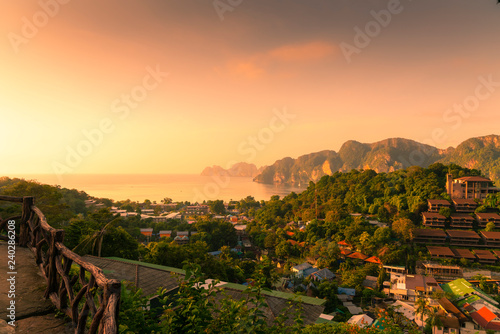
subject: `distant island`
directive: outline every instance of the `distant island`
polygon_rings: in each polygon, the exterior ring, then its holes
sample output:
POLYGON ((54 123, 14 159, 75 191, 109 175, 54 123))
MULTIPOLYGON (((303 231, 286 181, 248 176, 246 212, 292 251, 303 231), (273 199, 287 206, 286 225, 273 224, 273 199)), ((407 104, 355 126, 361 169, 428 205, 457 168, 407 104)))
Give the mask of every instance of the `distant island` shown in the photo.
POLYGON ((240 162, 233 165, 228 169, 224 169, 223 167, 215 165, 211 167, 207 167, 202 171, 201 176, 224 176, 228 175, 232 177, 251 177, 253 178, 260 174, 264 167, 259 168, 258 169, 256 165, 244 162, 240 162))

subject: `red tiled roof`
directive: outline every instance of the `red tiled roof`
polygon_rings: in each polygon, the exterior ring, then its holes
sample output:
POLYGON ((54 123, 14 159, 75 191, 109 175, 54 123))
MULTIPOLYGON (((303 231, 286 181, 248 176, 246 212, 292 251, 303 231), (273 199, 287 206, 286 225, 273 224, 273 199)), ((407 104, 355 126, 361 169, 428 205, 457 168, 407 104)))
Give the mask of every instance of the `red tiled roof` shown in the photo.
POLYGON ((480 219, 496 219, 500 220, 500 215, 496 213, 476 213, 477 217, 480 219))
POLYGON ((447 230, 446 233, 452 238, 467 238, 480 239, 480 237, 476 232, 472 231, 452 230, 447 230))
POLYGON ((428 212, 423 212, 422 214, 424 218, 428 219, 433 218, 446 219, 446 217, 438 213, 428 212))
POLYGON ((151 228, 142 228, 144 229, 140 229, 140 233, 146 236, 150 236, 152 235, 153 229, 151 228))
POLYGON ((291 231, 287 231, 286 234, 291 237, 292 236, 296 235, 295 234, 295 233, 291 231))
POLYGON ((351 251, 343 249, 340 250, 342 251, 340 251, 342 255, 347 255, 351 253, 351 251))
POLYGON ((500 331, 500 322, 496 321, 495 321, 488 323, 487 329, 495 331, 500 331))
POLYGON ((368 258, 369 257, 361 253, 357 252, 352 252, 354 253, 349 254, 347 257, 355 259, 359 259, 364 260, 368 258))
POLYGON ((446 205, 450 205, 450 202, 446 200, 434 199, 428 199, 428 203, 433 205, 436 204, 446 205))
POLYGON ((491 321, 495 319, 497 316, 486 307, 482 307, 482 308, 475 312, 470 313, 470 316, 482 327, 486 329, 490 329, 489 326, 491 321))
POLYGON ((351 247, 351 244, 350 244, 344 240, 342 241, 341 241, 337 243, 338 245, 347 246, 351 247))
POLYGON ((431 256, 440 256, 455 257, 455 255, 451 250, 449 247, 429 246, 426 246, 431 256))
POLYGON ((450 216, 452 220, 455 219, 461 219, 472 220, 473 222, 474 218, 472 216, 466 213, 454 213, 450 215, 450 216))
POLYGON ((470 176, 468 177, 462 177, 455 180, 457 180, 469 182, 493 182, 488 178, 486 178, 478 176, 470 176))
POLYGON ((382 264, 381 260, 377 257, 375 256, 373 256, 365 260, 367 262, 379 264, 382 264))
POLYGON ((469 303, 465 303, 463 306, 464 309, 470 313, 471 312, 475 310, 475 308, 471 305, 469 303))
POLYGON ((468 259, 476 259, 476 257, 470 250, 466 249, 452 249, 453 253, 455 253, 456 257, 468 259))
POLYGON ((500 232, 498 232, 488 231, 490 232, 484 231, 479 232, 487 239, 500 239, 500 232))
POLYGON ((442 229, 415 229, 414 232, 414 236, 419 237, 427 237, 431 236, 436 237, 441 237, 446 238, 447 235, 446 234, 442 229))
POLYGON ((479 259, 492 260, 496 260, 497 258, 488 250, 482 250, 474 249, 474 252, 479 259))
POLYGON ((300 242, 300 243, 294 240, 289 239, 289 240, 286 241, 288 242, 292 245, 296 245, 302 247, 306 246, 305 245, 305 242, 300 242))
POLYGON ((472 199, 453 199, 453 202, 456 204, 464 204, 477 205, 477 203, 472 199))

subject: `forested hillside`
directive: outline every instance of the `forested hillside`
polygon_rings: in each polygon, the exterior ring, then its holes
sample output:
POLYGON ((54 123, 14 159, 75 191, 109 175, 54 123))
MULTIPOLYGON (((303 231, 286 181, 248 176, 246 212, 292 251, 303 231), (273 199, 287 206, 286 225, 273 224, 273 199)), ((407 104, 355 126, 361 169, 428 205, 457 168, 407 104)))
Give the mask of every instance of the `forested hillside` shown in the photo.
POLYGON ((450 172, 455 177, 481 174, 480 170, 472 170, 455 165, 446 166, 437 162, 427 168, 413 167, 389 173, 377 173, 372 170, 359 171, 354 169, 347 173, 337 172, 330 176, 324 176, 316 183, 310 182, 309 188, 300 194, 292 193, 281 200, 273 199, 257 212, 256 216, 260 222, 287 221, 297 219, 306 221, 316 218, 331 220, 343 214, 350 213, 362 213, 378 215, 383 221, 387 221, 397 213, 407 215, 416 220, 421 212, 426 209, 427 199, 448 198, 445 188, 446 174, 450 172))
POLYGON ((444 164, 454 163, 467 168, 472 168, 481 170, 484 174, 497 182, 500 181, 500 136, 491 136, 469 139, 461 144, 454 150, 444 158, 439 161, 444 164))

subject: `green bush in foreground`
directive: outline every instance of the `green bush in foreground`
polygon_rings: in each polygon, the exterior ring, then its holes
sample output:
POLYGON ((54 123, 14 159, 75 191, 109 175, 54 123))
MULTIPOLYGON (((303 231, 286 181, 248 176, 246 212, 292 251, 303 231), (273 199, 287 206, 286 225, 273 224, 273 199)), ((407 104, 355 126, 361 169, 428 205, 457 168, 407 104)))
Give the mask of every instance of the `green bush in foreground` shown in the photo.
MULTIPOLYGON (((263 308, 267 305, 263 293, 263 282, 257 280, 254 286, 250 286, 244 291, 245 297, 240 300, 236 300, 228 296, 221 298, 215 297, 225 292, 216 286, 217 280, 205 285, 205 280, 198 265, 185 265, 186 277, 180 281, 178 292, 168 295, 163 291, 159 291, 159 295, 165 295, 161 301, 163 305, 160 309, 149 309, 148 304, 149 298, 141 296, 141 291, 124 284, 120 314, 119 333, 190 333, 194 334, 203 333, 262 333, 266 334, 295 333, 360 333, 375 334, 383 331, 372 327, 364 329, 344 323, 305 325, 302 318, 302 306, 300 302, 290 301, 288 307, 277 316, 272 325, 268 324, 263 308), (293 320, 290 325, 286 324, 287 320, 293 320)), ((389 320, 384 320, 385 334, 394 334, 403 332, 396 322, 389 320)))

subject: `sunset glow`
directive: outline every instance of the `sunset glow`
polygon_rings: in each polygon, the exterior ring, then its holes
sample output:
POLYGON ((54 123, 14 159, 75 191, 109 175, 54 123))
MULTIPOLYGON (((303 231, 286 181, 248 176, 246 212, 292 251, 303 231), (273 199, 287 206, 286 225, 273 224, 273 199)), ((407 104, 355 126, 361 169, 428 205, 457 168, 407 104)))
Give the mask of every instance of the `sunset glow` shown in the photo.
POLYGON ((343 142, 351 139, 369 143, 392 137, 404 137, 445 149, 471 137, 499 133, 500 88, 499 55, 500 8, 494 1, 444 0, 400 1, 289 1, 247 0, 230 10, 219 12, 212 1, 131 0, 83 1, 42 0, 11 1, 1 0, 0 26, 4 36, 0 43, 0 160, 0 175, 67 172, 72 173, 199 173, 208 165, 226 166, 233 161, 247 161, 262 167, 286 156, 294 157, 326 149, 338 150, 343 142), (278 112, 290 116, 287 120, 275 119, 278 112), (356 48, 356 52, 346 54, 346 44, 356 48))

